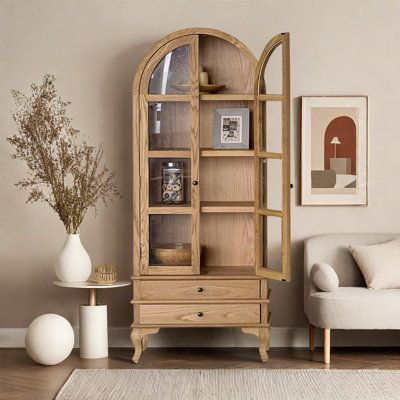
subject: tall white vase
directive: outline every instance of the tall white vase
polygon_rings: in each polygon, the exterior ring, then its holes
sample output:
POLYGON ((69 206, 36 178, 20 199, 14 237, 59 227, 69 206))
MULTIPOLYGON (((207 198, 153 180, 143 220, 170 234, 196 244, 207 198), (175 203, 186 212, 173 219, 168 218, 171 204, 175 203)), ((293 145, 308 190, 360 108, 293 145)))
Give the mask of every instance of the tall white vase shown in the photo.
POLYGON ((77 282, 86 281, 89 277, 91 273, 91 260, 87 252, 81 242, 79 234, 68 234, 66 241, 56 261, 55 271, 58 279, 64 282, 77 282))

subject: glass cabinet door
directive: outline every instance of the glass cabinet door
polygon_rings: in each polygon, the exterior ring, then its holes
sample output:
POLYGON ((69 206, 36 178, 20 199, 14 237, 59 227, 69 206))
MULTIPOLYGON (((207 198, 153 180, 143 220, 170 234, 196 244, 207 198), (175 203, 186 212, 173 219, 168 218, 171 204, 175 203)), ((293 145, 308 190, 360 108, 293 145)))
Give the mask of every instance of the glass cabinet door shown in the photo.
POLYGON ((199 159, 199 140, 196 110, 198 110, 198 78, 197 55, 198 37, 193 35, 178 39, 167 44, 157 52, 149 62, 141 86, 141 112, 140 116, 141 158, 140 162, 141 178, 141 274, 149 275, 188 274, 198 274, 200 270, 199 220, 200 212, 198 179, 199 159))
POLYGON ((256 160, 255 165, 256 191, 255 200, 256 274, 263 277, 278 280, 290 280, 290 103, 289 60, 289 33, 284 33, 273 38, 267 45, 262 54, 256 70, 254 126, 256 130, 255 135, 255 150, 256 160))

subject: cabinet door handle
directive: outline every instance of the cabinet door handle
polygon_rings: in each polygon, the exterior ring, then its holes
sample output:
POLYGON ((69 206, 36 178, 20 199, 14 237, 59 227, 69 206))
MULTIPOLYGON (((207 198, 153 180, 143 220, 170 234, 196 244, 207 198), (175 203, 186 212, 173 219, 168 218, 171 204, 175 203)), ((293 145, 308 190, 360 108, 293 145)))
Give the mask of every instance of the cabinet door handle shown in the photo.
POLYGON ((192 180, 192 184, 195 186, 196 186, 198 185, 198 181, 194 180, 193 182, 192 180))
POLYGON ((198 312, 198 317, 202 317, 203 315, 203 313, 202 312, 198 312))
POLYGON ((199 292, 203 292, 203 288, 202 287, 198 287, 197 290, 199 292))

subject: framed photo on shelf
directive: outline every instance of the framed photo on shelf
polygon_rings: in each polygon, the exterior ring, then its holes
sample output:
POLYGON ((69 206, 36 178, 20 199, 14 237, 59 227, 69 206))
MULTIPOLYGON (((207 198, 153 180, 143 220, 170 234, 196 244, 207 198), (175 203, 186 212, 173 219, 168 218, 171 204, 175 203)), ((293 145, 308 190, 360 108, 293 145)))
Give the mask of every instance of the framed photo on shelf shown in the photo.
POLYGON ((330 96, 304 96, 302 102, 301 187, 301 205, 367 205, 368 119, 368 98, 364 96, 346 96, 342 97, 330 96))
POLYGON ((248 108, 222 108, 214 110, 214 132, 213 149, 249 149, 249 123, 250 119, 249 115, 250 113, 248 108))

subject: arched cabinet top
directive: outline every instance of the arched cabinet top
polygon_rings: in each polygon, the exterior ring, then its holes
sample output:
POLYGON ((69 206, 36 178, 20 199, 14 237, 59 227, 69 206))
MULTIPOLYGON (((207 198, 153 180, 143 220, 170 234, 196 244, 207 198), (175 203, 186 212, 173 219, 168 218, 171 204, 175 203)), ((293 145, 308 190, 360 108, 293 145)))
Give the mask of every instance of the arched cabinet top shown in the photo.
POLYGON ((140 64, 135 75, 133 83, 133 94, 136 95, 143 93, 143 88, 146 87, 153 71, 161 61, 168 53, 181 46, 190 44, 194 36, 207 36, 220 39, 228 43, 238 49, 243 56, 247 59, 254 74, 257 67, 257 60, 253 53, 240 41, 234 37, 224 32, 218 30, 207 28, 191 28, 174 32, 166 36, 156 43, 147 53, 140 64))

